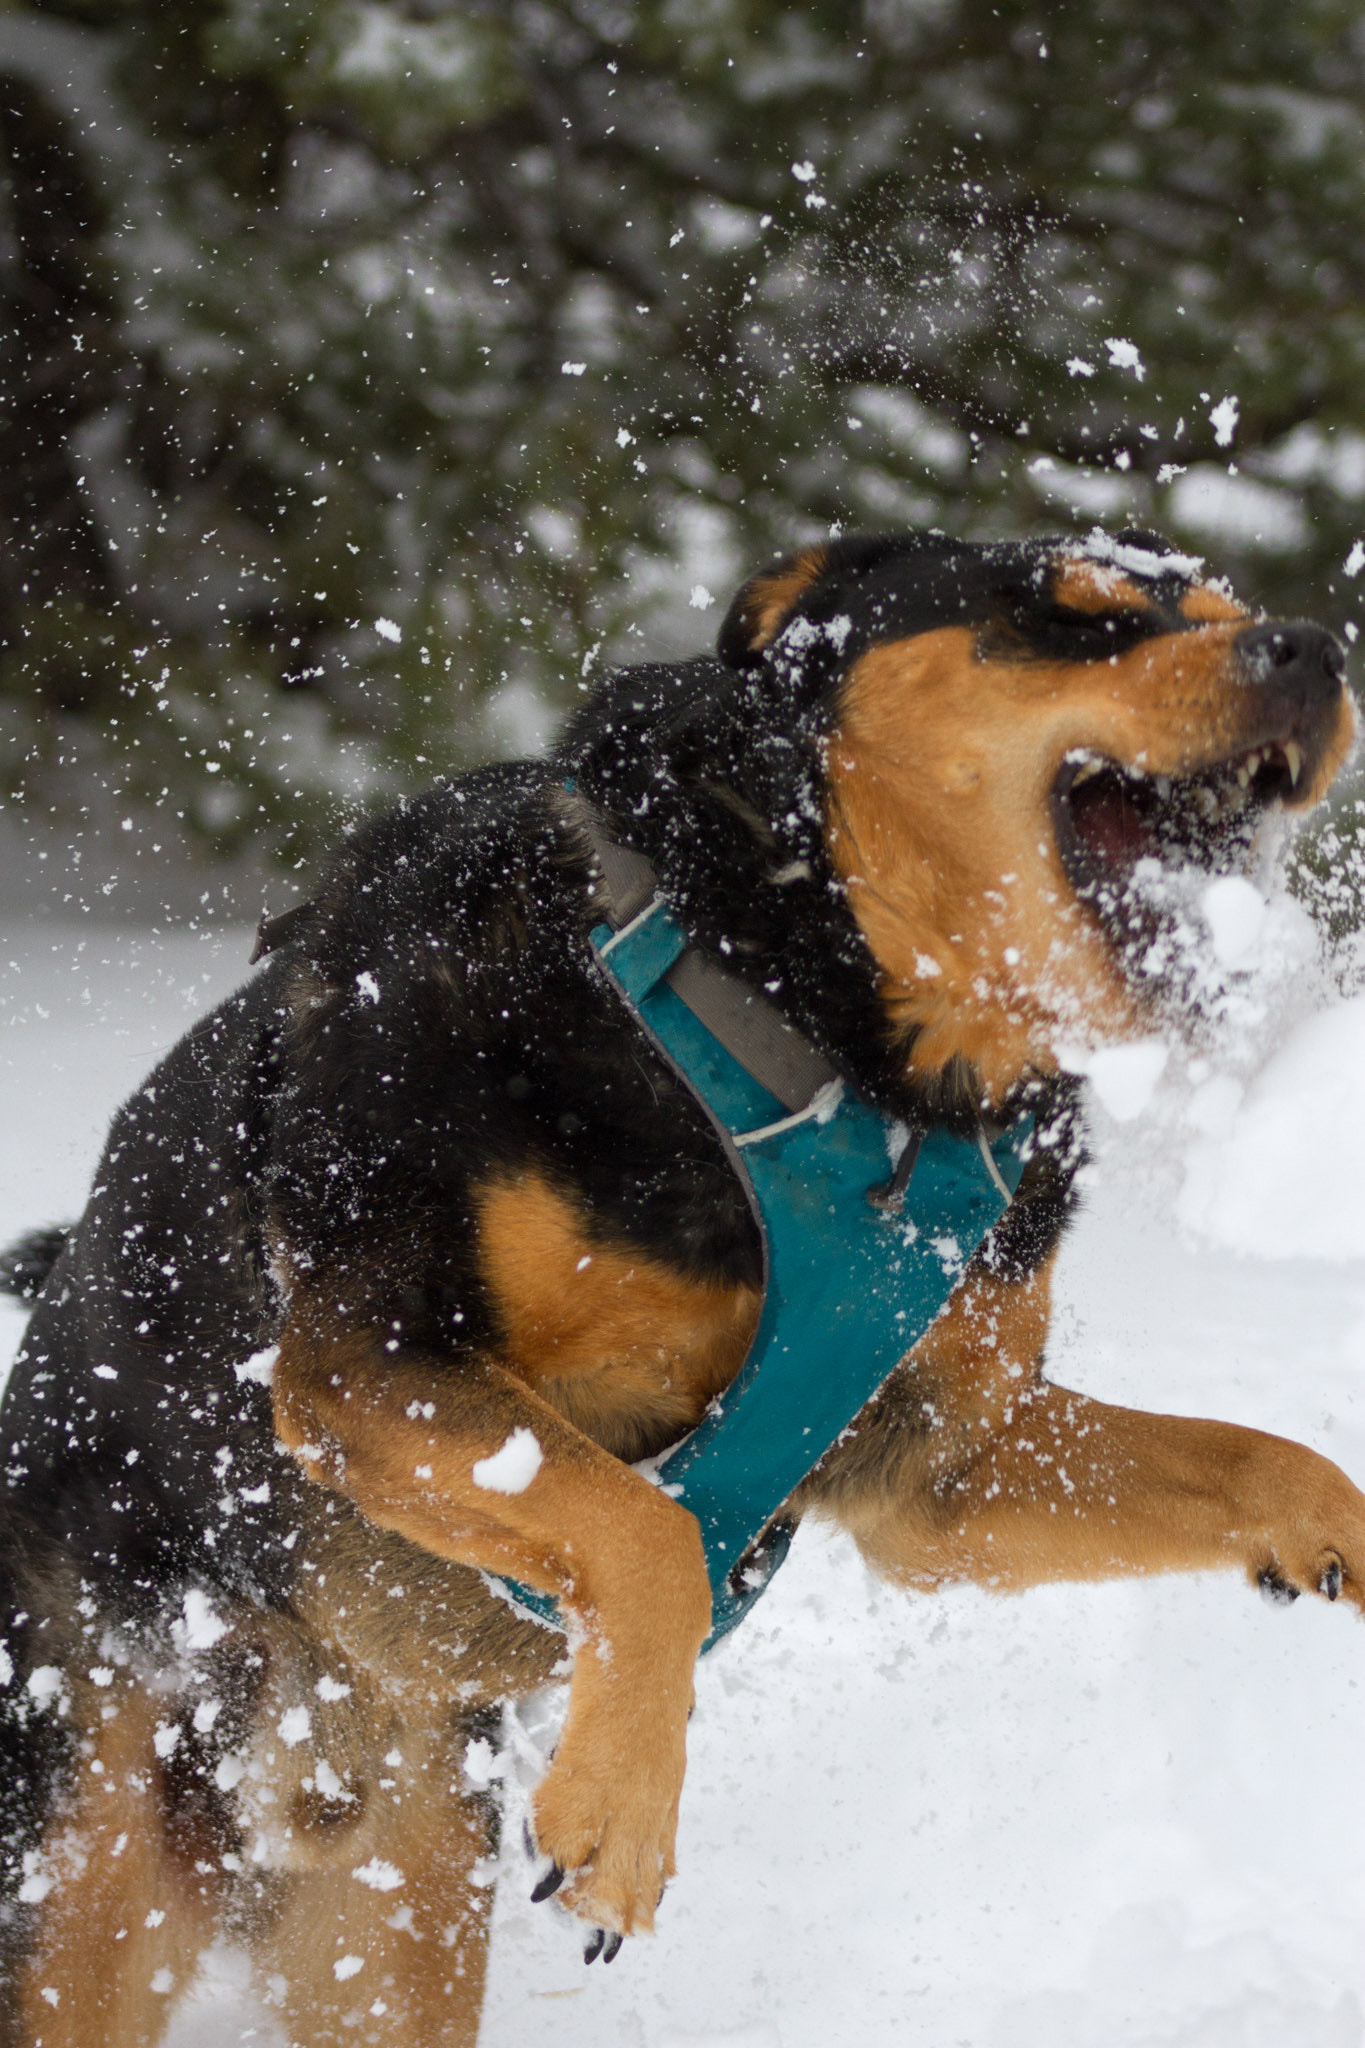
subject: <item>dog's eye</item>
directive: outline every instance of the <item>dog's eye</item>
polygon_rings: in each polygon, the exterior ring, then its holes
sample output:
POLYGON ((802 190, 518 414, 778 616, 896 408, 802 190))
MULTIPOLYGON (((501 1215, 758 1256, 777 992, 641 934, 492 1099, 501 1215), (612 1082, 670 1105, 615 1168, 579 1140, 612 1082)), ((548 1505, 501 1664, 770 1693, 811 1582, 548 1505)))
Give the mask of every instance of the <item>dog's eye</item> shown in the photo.
POLYGON ((1107 660, 1171 629, 1168 621, 1156 609, 1120 608, 1102 613, 1082 611, 1058 604, 1017 610, 986 638, 986 651, 1004 653, 1013 658, 1078 662, 1107 660))

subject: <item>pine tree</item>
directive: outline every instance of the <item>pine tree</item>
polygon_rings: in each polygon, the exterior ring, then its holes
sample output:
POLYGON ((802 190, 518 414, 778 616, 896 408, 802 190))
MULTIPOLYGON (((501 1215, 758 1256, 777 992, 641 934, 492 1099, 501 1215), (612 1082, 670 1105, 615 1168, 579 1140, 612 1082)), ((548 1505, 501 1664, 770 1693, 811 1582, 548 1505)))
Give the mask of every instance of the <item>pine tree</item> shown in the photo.
POLYGON ((759 0, 51 0, 0 11, 0 126, 9 165, 1 239, 0 770, 19 801, 47 807, 94 766, 119 803, 178 812, 216 848, 267 837, 283 858, 334 823, 339 797, 367 801, 534 734, 606 660, 704 645, 726 587, 756 561, 830 527, 940 523, 973 536, 1137 520, 1173 532, 1267 603, 1344 623, 1355 586, 1342 572, 1365 516, 1364 36, 1346 5, 1097 0, 1036 10, 1012 0, 876 0, 795 8, 759 0))

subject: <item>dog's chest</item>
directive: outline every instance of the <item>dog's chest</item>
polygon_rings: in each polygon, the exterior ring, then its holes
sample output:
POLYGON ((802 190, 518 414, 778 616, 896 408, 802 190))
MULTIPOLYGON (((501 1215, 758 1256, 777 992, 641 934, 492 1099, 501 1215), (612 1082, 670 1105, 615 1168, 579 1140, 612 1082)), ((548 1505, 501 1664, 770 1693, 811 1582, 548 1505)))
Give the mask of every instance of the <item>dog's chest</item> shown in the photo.
POLYGON ((499 1332, 498 1350, 505 1364, 589 1435, 620 1455, 640 1456, 662 1447, 696 1424, 710 1400, 734 1378, 751 1344, 762 1300, 757 1287, 724 1279, 698 1279, 647 1253, 604 1240, 569 1197, 532 1172, 487 1187, 480 1202, 479 1261, 499 1332))

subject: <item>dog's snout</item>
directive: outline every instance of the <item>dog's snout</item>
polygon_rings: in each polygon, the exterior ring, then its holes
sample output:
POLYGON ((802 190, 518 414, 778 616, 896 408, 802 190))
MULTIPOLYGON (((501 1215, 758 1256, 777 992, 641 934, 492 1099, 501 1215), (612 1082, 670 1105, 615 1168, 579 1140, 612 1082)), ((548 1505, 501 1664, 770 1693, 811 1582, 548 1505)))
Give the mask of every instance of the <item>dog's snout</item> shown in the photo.
POLYGON ((1250 627, 1238 635, 1235 645, 1244 670, 1251 681, 1297 700, 1305 711, 1337 699, 1345 673, 1345 652, 1333 635, 1317 625, 1300 622, 1277 622, 1250 627))

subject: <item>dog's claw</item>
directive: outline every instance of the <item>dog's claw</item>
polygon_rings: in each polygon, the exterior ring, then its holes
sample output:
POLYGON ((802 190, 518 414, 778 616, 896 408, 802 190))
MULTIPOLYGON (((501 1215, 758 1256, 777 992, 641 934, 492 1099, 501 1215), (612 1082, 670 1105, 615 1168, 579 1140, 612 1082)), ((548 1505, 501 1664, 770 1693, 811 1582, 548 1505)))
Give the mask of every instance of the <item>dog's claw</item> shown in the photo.
POLYGON ((605 1965, 612 1963, 622 1947, 624 1938, 619 1932, 613 1932, 607 1938, 602 1953, 602 1959, 605 1965))
POLYGON ((563 1882, 566 1872, 557 1864, 552 1864, 549 1870, 542 1876, 533 1889, 531 1899, 533 1903, 541 1903, 555 1893, 563 1882))
POLYGON ((589 1965, 594 1962, 602 1951, 607 1939, 606 1930, 598 1926, 592 1930, 586 1943, 583 1954, 584 1964, 589 1965))
POLYGON ((1335 1601, 1340 1597, 1343 1586, 1343 1573, 1340 1561, 1334 1558, 1324 1570, 1318 1582, 1318 1591, 1330 1601, 1335 1601))
POLYGON ((1265 1566, 1259 1574, 1257 1582, 1262 1595, 1270 1604, 1282 1606, 1291 1604, 1299 1598, 1299 1589, 1284 1578, 1275 1566, 1265 1566))

